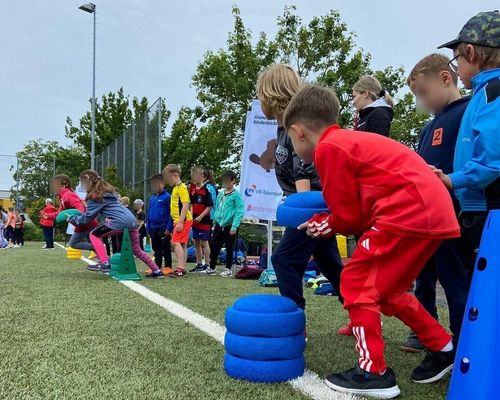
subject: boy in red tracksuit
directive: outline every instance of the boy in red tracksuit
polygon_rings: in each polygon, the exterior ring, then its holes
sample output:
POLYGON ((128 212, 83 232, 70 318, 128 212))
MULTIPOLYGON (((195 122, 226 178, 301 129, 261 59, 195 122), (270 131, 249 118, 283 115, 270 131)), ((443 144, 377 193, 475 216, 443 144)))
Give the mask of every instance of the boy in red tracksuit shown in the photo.
POLYGON ((427 261, 445 239, 459 237, 459 229, 450 195, 422 158, 413 151, 393 140, 376 134, 343 130, 336 124, 339 111, 339 102, 334 92, 328 89, 312 86, 301 89, 292 99, 285 112, 284 122, 296 152, 307 163, 314 162, 320 176, 324 198, 332 214, 318 214, 300 226, 311 236, 326 238, 336 233, 361 235, 351 261, 345 266, 341 276, 341 290, 357 341, 356 348, 361 356, 354 369, 327 376, 326 385, 337 391, 382 398, 393 398, 400 394, 393 371, 385 364, 380 312, 398 318, 414 331, 429 351, 424 361, 412 372, 412 381, 419 383, 429 383, 439 380, 453 367, 454 351, 451 337, 408 290, 427 261))
MULTIPOLYGON (((85 210, 85 206, 83 202, 75 192, 71 189, 71 182, 68 176, 61 174, 54 176, 52 182, 52 186, 59 199, 60 207, 56 212, 42 214, 42 218, 55 219, 58 213, 67 209, 76 209, 83 213, 85 210)), ((89 237, 90 232, 97 226, 97 222, 93 219, 90 223, 76 226, 69 243, 69 247, 82 250, 93 250, 89 237)))

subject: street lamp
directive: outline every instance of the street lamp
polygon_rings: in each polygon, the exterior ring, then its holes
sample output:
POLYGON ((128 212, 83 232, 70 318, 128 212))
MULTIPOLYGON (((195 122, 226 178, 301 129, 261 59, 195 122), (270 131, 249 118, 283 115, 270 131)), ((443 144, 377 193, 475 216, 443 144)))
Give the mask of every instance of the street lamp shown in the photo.
POLYGON ((96 50, 96 5, 92 3, 87 3, 79 7, 80 10, 93 14, 93 59, 92 94, 92 105, 91 128, 91 169, 95 170, 95 109, 96 105, 95 92, 95 58, 96 50))

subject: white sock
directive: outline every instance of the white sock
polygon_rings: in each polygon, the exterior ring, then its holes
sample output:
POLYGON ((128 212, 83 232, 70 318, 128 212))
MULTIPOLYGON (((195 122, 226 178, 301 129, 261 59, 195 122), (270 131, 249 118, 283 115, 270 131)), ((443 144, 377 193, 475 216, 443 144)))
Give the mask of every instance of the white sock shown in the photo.
POLYGON ((450 342, 445 346, 441 349, 441 352, 449 352, 453 350, 454 346, 453 347, 453 343, 450 339, 450 342))

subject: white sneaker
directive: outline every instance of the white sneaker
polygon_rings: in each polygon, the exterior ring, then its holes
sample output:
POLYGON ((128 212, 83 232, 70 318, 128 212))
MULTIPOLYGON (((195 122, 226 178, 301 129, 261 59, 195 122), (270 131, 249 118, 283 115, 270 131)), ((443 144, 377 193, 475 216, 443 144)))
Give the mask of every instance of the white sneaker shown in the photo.
POLYGON ((200 273, 200 274, 204 274, 212 276, 216 275, 216 269, 213 269, 209 267, 206 268, 206 269, 201 272, 200 273))
POLYGON ((226 270, 222 272, 219 275, 222 277, 232 277, 232 271, 230 270, 226 270))
POLYGON ((45 245, 41 248, 43 249, 47 249, 47 245, 45 245))

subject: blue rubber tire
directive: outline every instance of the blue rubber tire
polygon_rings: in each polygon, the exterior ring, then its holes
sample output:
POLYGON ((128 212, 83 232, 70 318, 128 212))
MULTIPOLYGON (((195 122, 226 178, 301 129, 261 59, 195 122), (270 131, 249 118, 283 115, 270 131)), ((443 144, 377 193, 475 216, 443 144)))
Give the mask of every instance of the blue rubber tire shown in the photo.
POLYGON ((232 378, 261 383, 275 383, 288 381, 299 377, 304 374, 305 366, 305 361, 303 356, 290 360, 262 361, 254 361, 232 356, 226 353, 224 360, 224 367, 227 374, 232 378))
POLYGON ((225 322, 227 330, 232 333, 243 336, 281 337, 297 335, 303 333, 305 328, 305 317, 303 309, 297 309, 293 312, 281 313, 257 313, 240 311, 231 307, 227 309, 225 316, 225 322))
POLYGON ((311 191, 307 192, 294 193, 286 197, 284 204, 288 207, 296 208, 317 209, 323 209, 328 208, 326 204, 321 191, 311 191))
POLYGON ((251 295, 246 295, 239 298, 234 302, 232 307, 236 310, 247 312, 270 313, 283 313, 296 311, 298 308, 295 302, 289 298, 278 295, 270 294, 249 294, 251 295))
POLYGON ((279 360, 288 360, 297 358, 304 354, 305 346, 305 338, 303 333, 298 335, 278 338, 257 337, 236 335, 228 331, 225 336, 225 349, 228 354, 238 357, 250 360, 264 361, 279 360))
POLYGON ((290 207, 285 204, 278 205, 276 217, 277 219, 277 225, 282 226, 293 228, 296 228, 303 223, 307 221, 317 213, 326 212, 330 211, 326 208, 311 209, 309 208, 296 208, 290 207))

